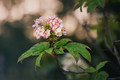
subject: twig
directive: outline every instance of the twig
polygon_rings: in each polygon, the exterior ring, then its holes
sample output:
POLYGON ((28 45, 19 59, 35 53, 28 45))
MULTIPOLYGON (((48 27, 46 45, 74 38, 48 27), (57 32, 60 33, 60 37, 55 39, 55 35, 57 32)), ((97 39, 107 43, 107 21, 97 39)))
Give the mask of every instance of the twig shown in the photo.
POLYGON ((84 71, 86 70, 80 66, 78 67, 80 68, 84 71))
POLYGON ((115 40, 114 43, 120 43, 120 40, 115 40))

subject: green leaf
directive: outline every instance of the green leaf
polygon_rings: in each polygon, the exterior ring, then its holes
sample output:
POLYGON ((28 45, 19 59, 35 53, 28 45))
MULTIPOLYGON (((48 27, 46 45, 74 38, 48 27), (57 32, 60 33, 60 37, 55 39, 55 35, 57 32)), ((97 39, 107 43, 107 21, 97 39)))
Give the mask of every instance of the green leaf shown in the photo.
POLYGON ((105 66, 105 64, 109 61, 102 61, 104 62, 100 62, 96 67, 96 70, 98 70, 105 66))
POLYGON ((17 62, 19 62, 28 57, 33 56, 37 56, 38 55, 45 50, 49 48, 49 43, 47 42, 41 42, 43 43, 38 44, 40 43, 36 44, 27 51, 24 53, 19 57, 17 62))
POLYGON ((44 51, 50 54, 51 56, 52 54, 53 48, 52 47, 44 51))
POLYGON ((100 6, 104 8, 105 2, 105 0, 97 0, 100 6))
POLYGON ((56 49, 54 50, 56 54, 64 54, 64 53, 63 49, 56 49))
POLYGON ((98 6, 98 3, 95 1, 92 2, 88 5, 87 12, 89 12, 98 6))
POLYGON ((87 0, 85 4, 85 8, 86 7, 89 5, 93 2, 95 1, 91 0, 87 0))
POLYGON ((72 40, 68 39, 64 39, 66 38, 62 39, 54 44, 54 48, 59 48, 66 44, 70 41, 72 40))
POLYGON ((83 0, 78 0, 76 1, 81 2, 83 0))
POLYGON ((70 52, 70 50, 68 50, 73 57, 75 58, 76 62, 78 62, 79 58, 79 53, 76 51, 71 52, 73 51, 70 52))
POLYGON ((85 70, 87 72, 95 72, 97 70, 93 67, 90 67, 85 70))
POLYGON ((87 48, 91 49, 89 47, 83 44, 77 43, 70 43, 64 46, 64 48, 68 50, 71 54, 72 56, 73 54, 73 56, 76 60, 77 62, 78 60, 79 56, 78 52, 79 53, 86 59, 90 62, 91 60, 91 56, 87 49, 85 48, 87 48))
POLYGON ((76 9, 80 7, 80 11, 82 12, 82 6, 84 3, 85 1, 85 6, 83 7, 88 7, 87 10, 87 12, 89 12, 98 6, 104 7, 105 5, 105 0, 76 0, 80 3, 78 4, 77 5, 74 9, 76 9))
POLYGON ((102 71, 98 73, 94 73, 93 76, 94 80, 107 80, 108 75, 109 76, 105 71, 102 71))
POLYGON ((80 7, 80 11, 82 12, 82 6, 85 1, 86 0, 79 0, 79 4, 73 9, 75 10, 80 7))
POLYGON ((80 4, 77 4, 74 9, 75 10, 79 8, 80 6, 80 4))
POLYGON ((38 67, 40 67, 40 62, 43 55, 44 54, 46 53, 44 52, 43 52, 37 57, 35 65, 38 67))
POLYGON ((120 31, 119 24, 115 19, 109 19, 108 22, 111 28, 112 29, 118 31, 120 31))

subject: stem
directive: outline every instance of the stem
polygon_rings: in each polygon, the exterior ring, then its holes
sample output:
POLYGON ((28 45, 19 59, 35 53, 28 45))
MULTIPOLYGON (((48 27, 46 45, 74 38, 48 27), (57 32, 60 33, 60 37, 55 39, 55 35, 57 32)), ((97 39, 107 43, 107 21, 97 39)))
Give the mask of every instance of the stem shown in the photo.
POLYGON ((54 56, 56 60, 58 67, 60 67, 60 66, 56 53, 54 56))
POLYGON ((57 56, 56 52, 55 54, 53 43, 52 42, 53 51, 54 52, 52 52, 54 57, 56 60, 58 66, 60 66, 59 63, 57 56))

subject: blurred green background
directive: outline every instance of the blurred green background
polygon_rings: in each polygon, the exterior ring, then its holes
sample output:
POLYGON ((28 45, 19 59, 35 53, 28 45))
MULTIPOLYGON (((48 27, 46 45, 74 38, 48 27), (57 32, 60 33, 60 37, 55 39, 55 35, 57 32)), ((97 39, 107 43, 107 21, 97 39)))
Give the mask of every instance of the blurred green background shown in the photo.
MULTIPOLYGON (((23 61, 23 64, 17 63, 17 60, 20 55, 26 51, 33 45, 38 42, 43 41, 41 42, 45 41, 44 39, 38 40, 37 41, 33 35, 33 28, 31 27, 34 23, 35 19, 41 16, 48 16, 52 14, 59 16, 62 19, 67 32, 67 36, 63 36, 66 38, 71 38, 74 42, 78 42, 83 43, 91 47, 92 51, 90 51, 90 52, 92 56, 92 61, 93 62, 89 63, 81 57, 78 64, 77 65, 82 66, 80 67, 86 68, 91 65, 95 66, 101 61, 106 60, 110 62, 102 69, 104 70, 109 74, 109 78, 116 77, 120 77, 120 65, 114 54, 111 52, 113 44, 110 40, 109 34, 107 29, 105 26, 105 21, 104 16, 102 12, 99 8, 99 7, 93 10, 89 13, 87 13, 87 7, 83 7, 83 12, 80 12, 80 9, 74 10, 74 7, 77 2, 75 1, 77 0, 0 0, 0 80, 89 80, 89 76, 85 74, 86 75, 80 74, 70 74, 72 73, 65 74, 63 73, 57 68, 56 63, 53 57, 46 55, 45 54, 43 59, 42 57, 41 68, 35 68, 34 63, 35 65, 35 58, 31 57, 23 61)), ((115 45, 119 53, 117 56, 120 58, 120 34, 120 1, 118 0, 107 0, 107 2, 105 8, 106 15, 108 18, 108 23, 110 26, 111 31, 113 40, 115 41, 114 45, 115 45)), ((66 52, 65 55, 60 55, 59 59, 65 70, 69 70, 82 71, 76 65, 74 59, 69 55, 66 52)))

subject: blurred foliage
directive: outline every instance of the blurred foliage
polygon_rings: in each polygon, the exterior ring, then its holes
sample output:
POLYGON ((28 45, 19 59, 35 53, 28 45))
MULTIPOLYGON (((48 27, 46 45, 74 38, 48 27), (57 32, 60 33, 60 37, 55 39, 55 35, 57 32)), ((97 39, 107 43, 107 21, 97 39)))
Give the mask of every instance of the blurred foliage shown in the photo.
MULTIPOLYGON (((104 19, 100 19, 102 20, 96 25, 91 25, 90 29, 91 28, 93 30, 97 30, 98 35, 98 39, 97 39, 99 43, 101 43, 106 42, 108 45, 110 49, 112 46, 112 42, 110 40, 108 29, 106 28, 105 21, 104 19)), ((119 22, 116 21, 114 17, 113 19, 108 19, 108 23, 112 31, 112 36, 114 40, 118 38, 117 37, 116 32, 119 32, 120 30, 119 26, 119 22)))

